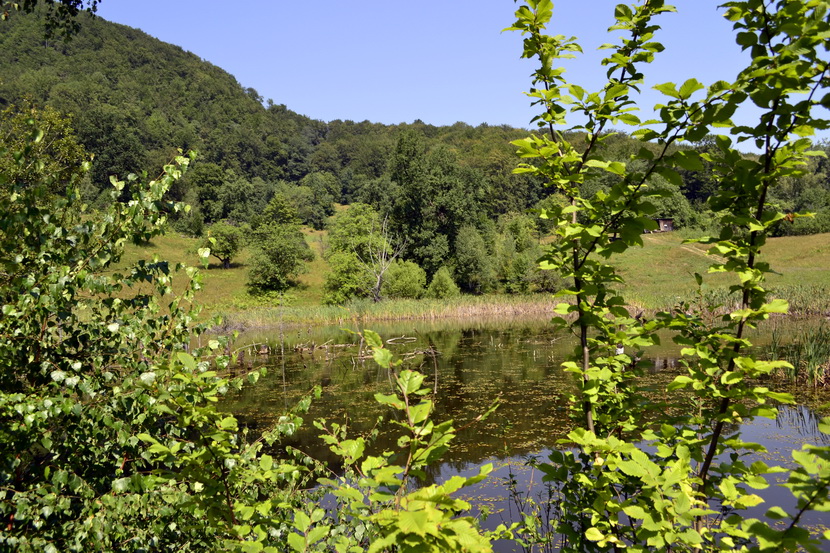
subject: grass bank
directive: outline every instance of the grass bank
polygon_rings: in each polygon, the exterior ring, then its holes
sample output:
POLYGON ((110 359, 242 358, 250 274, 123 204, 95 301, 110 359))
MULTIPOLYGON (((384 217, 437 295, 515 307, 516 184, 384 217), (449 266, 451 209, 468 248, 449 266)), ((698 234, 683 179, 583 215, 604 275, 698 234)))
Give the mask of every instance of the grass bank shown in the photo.
MULTIPOLYGON (((696 299, 698 292, 694 277, 695 272, 704 276, 704 284, 701 290, 704 300, 727 309, 735 307, 739 301, 737 294, 729 293, 729 286, 736 283, 733 276, 723 273, 708 273, 708 267, 713 261, 704 245, 692 243, 684 244, 682 239, 689 237, 681 233, 644 234, 644 247, 630 249, 617 258, 618 271, 626 279, 621 291, 633 306, 649 310, 667 310, 680 302, 696 299)), ((830 233, 806 236, 771 238, 762 250, 760 260, 768 262, 775 272, 767 276, 767 285, 774 295, 789 300, 792 313, 801 315, 830 314, 830 233)))
MULTIPOLYGON (((249 252, 243 250, 228 269, 222 269, 217 262, 202 271, 204 282, 197 299, 205 307, 205 315, 222 315, 230 325, 252 327, 272 326, 280 323, 337 324, 353 320, 387 320, 496 317, 513 318, 550 316, 554 304, 561 300, 546 294, 523 296, 491 295, 462 297, 452 300, 396 300, 376 304, 369 301, 357 301, 342 307, 321 305, 323 279, 329 267, 323 256, 326 246, 326 231, 305 230, 306 239, 315 254, 315 260, 308 264, 308 272, 300 276, 300 285, 282 296, 251 297, 246 290, 249 252)), ((695 299, 697 292, 693 273, 705 275, 704 300, 728 310, 738 300, 737 295, 729 293, 730 277, 720 273, 706 274, 711 261, 704 246, 684 243, 682 233, 645 234, 643 248, 633 248, 617 258, 618 270, 626 281, 621 290, 632 307, 649 311, 669 309, 681 301, 695 299)), ((761 257, 780 273, 769 275, 768 283, 776 296, 790 300, 792 313, 808 315, 830 315, 830 234, 769 239, 761 257)), ((155 239, 151 244, 129 247, 122 265, 154 257, 194 265, 198 263, 199 240, 172 233, 155 239)), ((181 275, 173 289, 184 287, 185 277, 181 275)))

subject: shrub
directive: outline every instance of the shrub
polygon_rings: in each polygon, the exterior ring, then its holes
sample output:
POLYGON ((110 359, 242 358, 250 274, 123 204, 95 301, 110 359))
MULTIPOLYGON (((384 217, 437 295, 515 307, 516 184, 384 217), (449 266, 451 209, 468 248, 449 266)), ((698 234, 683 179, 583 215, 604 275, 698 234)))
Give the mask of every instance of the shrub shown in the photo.
POLYGON ((354 252, 342 251, 335 251, 328 255, 330 270, 325 276, 323 287, 324 293, 322 300, 325 305, 341 305, 355 297, 367 297, 369 292, 371 276, 354 252))
POLYGON ((254 252, 249 273, 248 288, 253 293, 268 291, 284 291, 297 284, 297 277, 307 270, 305 263, 314 259, 314 254, 306 242, 302 233, 296 225, 268 223, 259 226, 253 233, 252 240, 254 252))
POLYGON ((426 283, 426 273, 418 264, 412 261, 405 261, 397 260, 391 264, 385 275, 385 279, 382 286, 382 292, 383 296, 393 298, 419 298, 424 294, 426 283))
POLYGON ((460 295, 460 289, 452 278, 450 270, 443 265, 434 275, 425 293, 425 297, 435 299, 448 299, 456 297, 460 295))

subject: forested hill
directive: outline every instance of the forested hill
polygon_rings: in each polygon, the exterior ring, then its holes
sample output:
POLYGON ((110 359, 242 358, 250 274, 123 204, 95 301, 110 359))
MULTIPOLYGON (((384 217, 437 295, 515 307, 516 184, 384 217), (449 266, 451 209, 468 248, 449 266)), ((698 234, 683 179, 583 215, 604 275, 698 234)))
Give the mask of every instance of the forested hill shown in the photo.
MULTIPOLYGON (((276 193, 283 193, 298 210, 303 223, 321 228, 337 203, 367 203, 398 221, 420 221, 435 228, 399 228, 413 239, 411 251, 445 242, 440 259, 452 254, 459 229, 470 224, 487 234, 485 222, 537 205, 546 194, 540 183, 511 172, 517 161, 511 141, 526 136, 527 130, 460 123, 442 128, 421 123, 393 125, 365 122, 314 120, 263 98, 255 90, 241 86, 229 73, 174 45, 165 43, 133 28, 82 15, 80 33, 70 42, 44 40, 42 22, 34 15, 19 15, 0 26, 0 108, 28 105, 49 106, 72 116, 71 124, 80 143, 95 157, 85 194, 93 201, 108 184, 110 174, 124 175, 144 170, 154 173, 180 149, 199 151, 199 160, 174 194, 196 207, 189 220, 179 222, 179 229, 198 234, 203 225, 225 219, 241 225, 262 211, 276 193)), ((775 193, 786 211, 815 211, 819 216, 782 226, 776 232, 786 234, 830 231, 830 185, 827 160, 815 157, 808 177, 788 182, 775 193)), ((673 217, 677 226, 706 226, 711 217, 702 206, 713 184, 713 168, 683 172, 682 182, 659 182, 668 192, 655 215, 673 217)), ((606 142, 612 156, 624 161, 641 144, 622 136, 606 142)), ((704 140, 697 148, 714 148, 712 140, 704 140)), ((604 187, 602 176, 590 185, 604 187)))
MULTIPOLYGON (((417 128, 429 147, 438 143, 449 144, 458 164, 492 180, 487 196, 496 211, 523 209, 538 198, 538 191, 529 191, 525 181, 508 195, 504 187, 516 179, 509 173, 516 161, 508 141, 527 135, 525 130, 460 124, 449 127, 436 127, 424 124, 396 125, 335 121, 327 123, 299 115, 282 105, 264 101, 255 90, 241 86, 232 75, 188 52, 132 28, 83 15, 81 32, 69 43, 44 40, 42 23, 34 16, 19 15, 0 27, 0 45, 4 54, 0 59, 0 107, 21 104, 27 97, 37 105, 48 105, 73 116, 72 124, 81 143, 94 155, 93 182, 104 187, 110 174, 122 175, 139 170, 155 171, 179 149, 197 149, 207 180, 217 180, 217 166, 224 180, 239 178, 249 182, 257 178, 270 184, 280 181, 298 183, 310 174, 323 173, 336 178, 340 194, 334 194, 334 201, 352 202, 357 196, 366 201, 378 188, 358 194, 368 181, 388 176, 388 164, 402 127, 417 128)), ((208 220, 230 213, 212 213, 206 213, 208 220)), ((389 194, 382 185, 380 195, 389 194)))
POLYGON ((284 106, 273 105, 266 109, 255 91, 243 88, 231 74, 176 46, 165 43, 135 29, 96 18, 82 17, 82 31, 69 43, 44 40, 43 26, 37 17, 20 15, 0 27, 0 46, 4 54, 0 59, 0 104, 16 104, 29 97, 37 104, 47 104, 74 116, 73 126, 88 151, 96 154, 95 181, 106 182, 109 173, 122 174, 144 168, 157 167, 171 158, 177 148, 196 149, 208 160, 215 161, 244 175, 270 179, 299 176, 303 171, 304 159, 319 141, 326 125, 287 110, 284 106))

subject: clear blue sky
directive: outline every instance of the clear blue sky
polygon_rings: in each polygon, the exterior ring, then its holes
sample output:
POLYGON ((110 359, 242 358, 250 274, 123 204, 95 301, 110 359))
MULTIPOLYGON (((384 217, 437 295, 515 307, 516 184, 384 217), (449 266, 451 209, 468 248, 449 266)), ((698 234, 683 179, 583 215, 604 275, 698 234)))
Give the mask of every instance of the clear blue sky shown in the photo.
MULTIPOLYGON (((97 14, 105 19, 138 28, 164 41, 175 44, 232 73, 243 86, 255 88, 264 98, 320 120, 346 119, 394 124, 418 119, 438 126, 462 121, 476 126, 482 122, 527 127, 534 113, 522 92, 528 89, 533 63, 520 59, 521 35, 500 30, 512 24, 516 4, 510 0, 321 0, 314 2, 275 0, 218 1, 214 0, 102 0, 97 14)), ((733 78, 745 57, 732 39, 731 24, 721 17, 715 0, 676 0, 678 13, 661 16, 662 31, 657 38, 668 48, 647 71, 648 85, 694 77, 707 84, 716 80, 733 78)), ((555 0, 554 19, 548 31, 579 37, 586 54, 567 65, 570 80, 587 88, 599 88, 604 75, 597 46, 614 40, 619 33, 607 34, 616 1, 602 0, 555 0)), ((647 94, 649 105, 660 100, 656 93, 647 94)))

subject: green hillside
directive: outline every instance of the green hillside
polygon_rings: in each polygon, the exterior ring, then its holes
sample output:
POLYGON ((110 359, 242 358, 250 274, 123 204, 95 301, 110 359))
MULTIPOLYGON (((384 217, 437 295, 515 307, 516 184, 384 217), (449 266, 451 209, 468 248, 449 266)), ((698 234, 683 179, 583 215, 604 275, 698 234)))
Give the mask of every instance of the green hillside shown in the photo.
MULTIPOLYGON (((694 273, 703 274, 706 290, 715 290, 719 299, 725 297, 727 287, 735 283, 733 278, 721 273, 706 273, 713 258, 707 255, 705 246, 693 243, 683 244, 679 233, 644 234, 644 248, 632 248, 619 257, 618 265, 626 283, 625 292, 633 304, 652 309, 663 309, 671 307, 680 299, 692 300, 696 292, 694 273)), ((791 301, 793 309, 804 311, 808 306, 819 311, 830 309, 830 270, 830 233, 800 237, 781 237, 769 239, 762 251, 761 260, 768 262, 776 273, 766 276, 770 289, 779 290, 781 296, 791 301)))
MULTIPOLYGON (((339 183, 335 200, 348 202, 366 182, 388 175, 388 163, 401 128, 415 128, 431 144, 443 143, 457 155, 459 164, 477 172, 478 181, 493 180, 490 190, 497 211, 527 207, 539 194, 529 192, 526 185, 512 187, 508 196, 501 185, 517 180, 509 173, 515 162, 508 141, 525 136, 526 130, 482 125, 476 128, 461 123, 448 127, 437 127, 418 122, 412 125, 391 125, 346 121, 320 122, 298 114, 277 102, 263 99, 256 90, 242 86, 232 75, 175 45, 167 44, 133 28, 81 14, 80 31, 70 43, 44 39, 42 23, 36 15, 18 14, 5 23, 0 38, 0 48, 9 53, 0 60, 0 106, 19 105, 28 99, 39 105, 48 105, 71 115, 79 140, 94 157, 92 180, 99 188, 107 185, 109 175, 143 171, 156 172, 178 149, 199 151, 201 163, 213 164, 249 181, 257 178, 272 184, 281 180, 296 184, 309 174, 323 172, 333 174, 339 183)), ((199 201, 198 193, 189 199, 199 201)))
POLYGON ((0 37, 0 47, 9 54, 0 58, 0 105, 18 104, 28 97, 37 104, 46 104, 72 115, 77 134, 89 152, 94 153, 93 178, 96 183, 107 182, 109 174, 124 174, 140 170, 155 171, 168 161, 178 148, 199 150, 206 161, 215 161, 246 175, 272 179, 292 175, 298 156, 307 153, 322 125, 278 105, 264 106, 256 91, 244 88, 227 72, 176 46, 162 42, 138 30, 84 15, 80 18, 82 31, 70 42, 44 40, 42 26, 36 16, 20 14, 6 22, 0 37))

